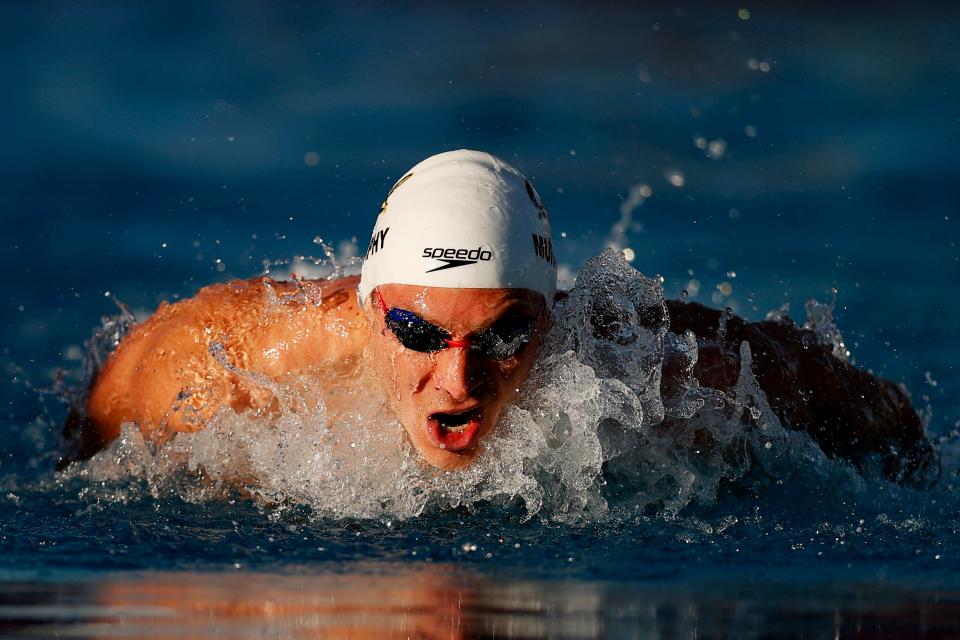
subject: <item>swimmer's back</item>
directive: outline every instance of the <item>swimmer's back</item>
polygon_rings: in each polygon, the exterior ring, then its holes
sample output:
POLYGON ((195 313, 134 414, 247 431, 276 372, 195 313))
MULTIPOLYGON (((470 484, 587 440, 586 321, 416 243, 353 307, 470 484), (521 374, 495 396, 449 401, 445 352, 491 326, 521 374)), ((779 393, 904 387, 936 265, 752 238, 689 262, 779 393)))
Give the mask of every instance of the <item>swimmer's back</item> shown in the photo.
POLYGON ((192 298, 172 304, 162 303, 154 314, 127 334, 94 381, 87 401, 81 457, 89 455, 119 435, 121 423, 136 422, 146 438, 160 443, 180 431, 197 431, 223 405, 237 409, 268 407, 274 400, 269 391, 245 382, 238 370, 262 374, 274 378, 330 365, 348 366, 359 359, 366 341, 366 325, 355 296, 356 276, 339 280, 279 282, 264 277, 204 287, 192 298))

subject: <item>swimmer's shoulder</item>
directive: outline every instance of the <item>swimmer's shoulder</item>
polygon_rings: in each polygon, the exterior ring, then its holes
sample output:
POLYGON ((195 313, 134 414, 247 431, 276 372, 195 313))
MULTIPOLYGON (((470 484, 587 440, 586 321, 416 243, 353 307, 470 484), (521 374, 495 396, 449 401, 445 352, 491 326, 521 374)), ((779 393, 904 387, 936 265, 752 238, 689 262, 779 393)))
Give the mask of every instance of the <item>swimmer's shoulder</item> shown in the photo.
POLYGON ((277 280, 267 276, 246 279, 240 279, 204 286, 193 297, 170 303, 161 303, 154 314, 145 322, 162 322, 166 319, 187 314, 201 317, 236 319, 235 313, 238 308, 248 312, 275 309, 293 310, 310 309, 341 314, 359 313, 360 309, 356 294, 359 276, 349 276, 332 280, 314 280, 294 278, 290 280, 277 280))
MULTIPOLYGON (((319 339, 323 333, 351 337, 344 345, 329 344, 323 351, 334 357, 339 347, 348 351, 357 350, 365 338, 365 324, 356 294, 359 276, 349 276, 333 280, 276 280, 265 276, 203 286, 193 297, 173 302, 162 302, 153 314, 133 327, 111 355, 101 372, 101 378, 110 374, 130 375, 138 364, 152 352, 178 344, 186 352, 191 344, 205 352, 211 339, 228 343, 283 341, 294 328, 314 329, 310 332, 319 339)), ((266 344, 251 345, 262 347, 266 344)))
POLYGON ((280 281, 265 277, 251 280, 228 283, 234 287, 234 294, 240 300, 255 298, 266 308, 268 318, 270 310, 297 316, 308 325, 320 322, 327 324, 338 321, 350 324, 362 321, 362 310, 356 294, 359 276, 348 276, 332 280, 318 280, 296 279, 280 281))
POLYGON ((369 326, 357 297, 358 275, 331 280, 296 280, 285 282, 272 282, 283 310, 276 314, 277 323, 263 334, 264 342, 289 345, 280 361, 283 369, 291 372, 308 370, 322 362, 343 364, 357 362, 369 339, 369 326))
POLYGON ((280 375, 308 370, 323 363, 357 361, 368 340, 369 328, 357 298, 358 276, 351 276, 332 280, 311 280, 305 279, 277 280, 267 277, 236 281, 204 288, 195 298, 201 314, 214 313, 212 326, 224 336, 220 340, 229 352, 233 350, 244 365, 268 375, 280 375))
POLYGON ((92 383, 85 412, 95 428, 91 432, 100 445, 118 436, 121 422, 135 421, 147 430, 163 421, 181 390, 192 390, 192 397, 208 404, 209 410, 231 401, 231 375, 210 353, 215 343, 229 363, 237 367, 274 376, 306 371, 330 362, 350 363, 358 359, 368 339, 368 329, 355 295, 357 277, 330 280, 303 280, 279 281, 269 278, 255 278, 210 285, 199 290, 193 297, 160 305, 152 315, 132 328, 107 360, 92 383))

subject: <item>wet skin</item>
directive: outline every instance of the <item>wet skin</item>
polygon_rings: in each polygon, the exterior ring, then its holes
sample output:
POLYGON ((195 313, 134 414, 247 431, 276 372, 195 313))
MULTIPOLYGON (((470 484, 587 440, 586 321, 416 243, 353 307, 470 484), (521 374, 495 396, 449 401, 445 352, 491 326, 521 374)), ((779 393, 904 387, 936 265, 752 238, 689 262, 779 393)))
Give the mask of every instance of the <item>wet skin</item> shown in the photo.
MULTIPOLYGON (((77 411, 68 421, 66 432, 78 438, 78 448, 64 459, 88 457, 117 437, 124 422, 135 422, 146 439, 160 444, 180 432, 199 431, 219 409, 272 411, 277 402, 269 391, 248 381, 243 372, 252 372, 276 379, 305 372, 333 386, 342 374, 360 371, 381 387, 422 459, 440 468, 457 468, 470 463, 532 367, 538 337, 510 359, 492 360, 461 346, 423 354, 403 347, 385 324, 382 311, 370 302, 362 309, 355 296, 356 276, 333 281, 276 282, 266 277, 205 287, 194 298, 163 306, 126 336, 95 379, 88 396, 84 417, 77 411)), ((387 284, 379 289, 389 306, 404 308, 449 331, 459 341, 489 327, 505 315, 522 315, 546 323, 542 296, 525 290, 448 289, 387 284)))

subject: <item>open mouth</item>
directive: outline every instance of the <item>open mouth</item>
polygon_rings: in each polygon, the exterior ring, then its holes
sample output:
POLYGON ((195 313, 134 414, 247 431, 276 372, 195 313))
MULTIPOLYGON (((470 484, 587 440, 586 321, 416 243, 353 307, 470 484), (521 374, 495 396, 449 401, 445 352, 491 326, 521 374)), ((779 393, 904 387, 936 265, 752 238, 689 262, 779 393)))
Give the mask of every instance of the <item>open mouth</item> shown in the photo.
POLYGON ((457 451, 467 448, 476 440, 483 416, 478 408, 465 411, 457 412, 438 412, 431 414, 428 418, 428 431, 434 444, 439 448, 453 451, 457 451))

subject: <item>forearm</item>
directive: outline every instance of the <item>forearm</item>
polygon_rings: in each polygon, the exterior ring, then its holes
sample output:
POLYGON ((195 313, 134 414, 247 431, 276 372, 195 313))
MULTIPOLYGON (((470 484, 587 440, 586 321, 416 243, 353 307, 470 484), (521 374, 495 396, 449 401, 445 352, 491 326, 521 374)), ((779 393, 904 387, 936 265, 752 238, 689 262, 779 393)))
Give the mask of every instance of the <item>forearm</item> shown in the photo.
POLYGON ((695 303, 668 301, 671 331, 679 335, 690 329, 698 338, 699 358, 693 372, 701 385, 730 392, 736 384, 740 369, 740 342, 748 341, 753 357, 753 373, 774 411, 786 427, 807 431, 827 454, 857 461, 872 453, 881 455, 886 461, 888 474, 896 476, 900 458, 908 459, 907 466, 927 464, 932 450, 924 435, 922 423, 905 392, 897 385, 861 370, 837 358, 813 333, 791 323, 769 322, 748 323, 735 316, 728 318, 722 339, 718 336, 721 312, 695 303))

